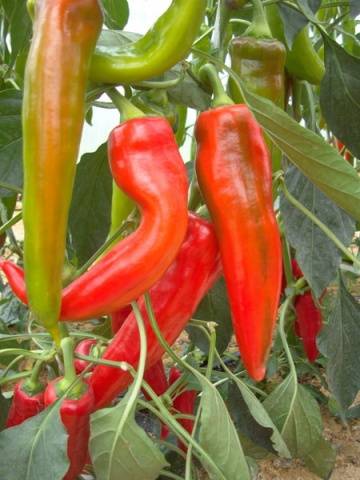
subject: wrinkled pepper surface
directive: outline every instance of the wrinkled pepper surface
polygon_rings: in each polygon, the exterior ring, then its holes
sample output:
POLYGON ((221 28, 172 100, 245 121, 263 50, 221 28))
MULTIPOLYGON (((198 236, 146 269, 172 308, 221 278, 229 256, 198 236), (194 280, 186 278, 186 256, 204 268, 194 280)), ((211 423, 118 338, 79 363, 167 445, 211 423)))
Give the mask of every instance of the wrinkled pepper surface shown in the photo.
MULTIPOLYGON (((193 215, 189 215, 189 220, 187 234, 175 260, 163 276, 149 291, 153 309, 159 327, 167 342, 171 344, 175 341, 185 327, 206 292, 214 283, 221 273, 220 259, 214 230, 211 224, 193 215)), ((98 365, 91 375, 90 382, 95 394, 95 407, 100 408, 107 405, 133 381, 130 373, 114 367, 98 365)), ((140 352, 140 342, 137 323, 133 312, 127 318, 104 353, 102 359, 117 361, 124 361, 137 368, 140 352)), ((145 323, 148 344, 147 359, 147 368, 151 367, 160 360, 164 352, 154 333, 147 315, 144 297, 139 299, 138 304, 145 323)))
POLYGON ((248 108, 244 105, 227 105, 201 113, 196 123, 195 134, 198 144, 196 167, 198 182, 216 229, 232 315, 234 329, 244 365, 252 378, 258 381, 264 378, 267 355, 272 343, 272 338, 275 325, 282 278, 282 261, 280 236, 273 208, 271 162, 261 130, 248 108))
POLYGON ((24 387, 24 382, 20 382, 15 385, 13 396, 6 423, 6 427, 12 427, 20 424, 24 421, 40 413, 44 408, 44 393, 42 390, 35 393, 28 392, 24 387))
POLYGON ((24 248, 24 260, 27 291, 31 308, 38 319, 59 343, 60 334, 57 325, 61 302, 62 276, 68 215, 84 116, 85 93, 91 56, 102 25, 102 14, 97 0, 49 0, 36 2, 34 32, 25 72, 23 107, 23 134, 24 182, 23 215, 25 231, 24 248))
POLYGON ((206 8, 207 0, 173 0, 170 6, 147 33, 136 42, 127 44, 123 47, 111 47, 98 45, 92 60, 90 76, 93 81, 99 83, 122 84, 134 83, 160 75, 185 58, 189 52, 199 30, 206 8))

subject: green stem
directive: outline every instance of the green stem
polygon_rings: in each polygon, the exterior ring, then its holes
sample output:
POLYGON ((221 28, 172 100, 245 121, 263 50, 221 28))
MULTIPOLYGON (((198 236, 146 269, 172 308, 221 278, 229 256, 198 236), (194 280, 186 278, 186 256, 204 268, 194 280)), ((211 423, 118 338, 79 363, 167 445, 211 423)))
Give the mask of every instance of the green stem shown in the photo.
POLYGON ((282 188, 285 196, 288 200, 291 203, 297 208, 315 224, 337 247, 346 257, 359 267, 360 267, 360 261, 352 254, 348 250, 338 239, 329 228, 325 225, 310 211, 303 205, 294 197, 290 193, 287 188, 284 181, 282 183, 282 188))
POLYGON ((7 189, 5 190, 13 191, 15 193, 22 193, 22 189, 14 185, 10 184, 6 182, 0 181, 0 188, 7 189))
POLYGON ((78 380, 75 369, 74 362, 74 350, 75 344, 73 338, 69 337, 66 337, 61 340, 61 349, 63 353, 64 367, 64 375, 63 379, 58 382, 57 385, 58 394, 62 395, 70 390, 70 396, 76 398, 80 397, 84 390, 84 384, 78 380))
POLYGON ((195 46, 199 43, 213 31, 215 27, 213 26, 211 26, 193 43, 193 46, 195 46))
POLYGON ((124 121, 136 118, 144 117, 145 115, 141 110, 136 107, 125 97, 118 92, 115 87, 106 91, 107 94, 121 114, 121 121, 124 121))
POLYGON ((22 218, 22 212, 20 212, 5 223, 0 227, 0 235, 2 235, 4 233, 14 225, 19 222, 22 218))
POLYGON ((248 29, 246 30, 244 35, 248 36, 252 36, 258 38, 272 38, 271 31, 267 19, 263 5, 261 0, 252 0, 253 6, 253 15, 252 22, 248 29))
POLYGON ((1 378, 0 381, 0 387, 8 383, 9 383, 20 380, 21 379, 29 377, 31 374, 31 372, 27 371, 25 372, 21 372, 17 374, 7 377, 1 378))
POLYGON ((34 395, 44 390, 44 385, 39 381, 39 377, 43 366, 44 361, 38 360, 35 364, 32 370, 32 372, 30 378, 24 383, 22 388, 28 393, 31 395, 34 395))
POLYGON ((178 85, 183 79, 185 74, 185 70, 177 77, 172 79, 161 81, 149 81, 151 80, 144 81, 134 84, 134 87, 138 88, 155 89, 166 89, 174 87, 178 85))
POLYGON ((201 80, 205 81, 207 80, 211 85, 213 91, 214 97, 210 105, 214 108, 227 105, 233 105, 234 103, 231 99, 226 93, 221 81, 218 75, 216 68, 212 64, 208 63, 201 67, 199 74, 201 80))
POLYGON ((165 470, 161 470, 160 472, 161 476, 176 480, 183 480, 183 477, 181 477, 171 472, 165 470))
POLYGON ((77 270, 75 276, 74 274, 74 279, 80 276, 86 272, 91 266, 103 253, 107 251, 110 246, 119 238, 126 229, 129 226, 130 222, 124 222, 121 226, 113 235, 109 237, 106 241, 95 253, 81 268, 77 270))
MULTIPOLYGON (((232 18, 231 20, 230 18, 230 23, 233 24, 240 24, 248 26, 252 25, 250 24, 252 23, 244 19, 236 18, 232 18)), ((195 44, 194 45, 195 47, 195 44)))
POLYGON ((291 304, 294 296, 287 297, 280 310, 279 331, 280 335, 285 351, 289 364, 291 373, 295 380, 297 378, 297 374, 295 365, 288 344, 285 331, 285 322, 287 311, 291 304))

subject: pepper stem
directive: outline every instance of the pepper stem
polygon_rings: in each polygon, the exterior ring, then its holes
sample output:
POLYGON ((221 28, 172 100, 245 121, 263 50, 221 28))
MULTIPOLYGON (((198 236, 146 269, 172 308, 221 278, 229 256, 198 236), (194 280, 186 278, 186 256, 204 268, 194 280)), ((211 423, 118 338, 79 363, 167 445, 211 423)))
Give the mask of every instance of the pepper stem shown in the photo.
POLYGON ((233 105, 234 103, 231 99, 226 93, 219 77, 216 69, 214 65, 210 64, 206 64, 200 69, 199 73, 200 79, 205 82, 206 81, 210 83, 213 91, 214 97, 210 105, 214 108, 226 105, 233 105))
POLYGON ((65 373, 63 379, 57 383, 57 394, 67 394, 71 387, 71 397, 74 398, 80 397, 84 390, 84 383, 78 380, 75 369, 74 362, 74 348, 75 346, 74 339, 70 337, 67 337, 61 340, 61 347, 63 354, 64 365, 64 369, 65 373))
POLYGON ((44 390, 44 386, 39 380, 39 376, 42 369, 43 364, 43 360, 38 360, 35 364, 32 370, 31 376, 24 382, 22 386, 22 390, 23 390, 31 396, 35 395, 40 392, 44 390))
POLYGON ((252 22, 248 29, 245 32, 245 36, 252 36, 258 38, 272 38, 272 35, 263 6, 261 0, 252 0, 253 6, 253 17, 252 22))
POLYGON ((127 98, 121 95, 114 87, 106 92, 109 97, 113 103, 120 112, 121 116, 121 122, 128 120, 145 116, 144 112, 143 112, 132 104, 127 98))

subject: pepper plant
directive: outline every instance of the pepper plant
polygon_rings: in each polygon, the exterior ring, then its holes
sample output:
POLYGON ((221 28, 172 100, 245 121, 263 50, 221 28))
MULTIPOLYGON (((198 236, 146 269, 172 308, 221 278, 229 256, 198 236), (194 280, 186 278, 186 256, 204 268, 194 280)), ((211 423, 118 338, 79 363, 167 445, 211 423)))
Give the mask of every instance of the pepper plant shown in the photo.
POLYGON ((356 0, 172 0, 145 35, 126 29, 134 0, 0 0, 0 294, 0 479, 9 480, 142 479, 189 479, 254 480, 269 455, 302 462, 317 478, 328 479, 336 467, 336 447, 323 433, 323 412, 350 424, 359 419, 360 361, 359 251, 360 199, 360 137, 358 131, 360 79, 360 3, 356 0), (91 132, 96 130, 96 113, 115 110, 117 119, 96 151, 78 155, 84 126, 91 132))

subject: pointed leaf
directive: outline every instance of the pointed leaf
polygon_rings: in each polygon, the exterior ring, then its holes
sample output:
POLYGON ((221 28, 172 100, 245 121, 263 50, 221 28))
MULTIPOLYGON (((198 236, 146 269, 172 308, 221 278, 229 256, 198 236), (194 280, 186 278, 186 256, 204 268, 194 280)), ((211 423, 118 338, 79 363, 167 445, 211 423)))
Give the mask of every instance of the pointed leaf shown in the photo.
POLYGON ((277 107, 272 102, 248 92, 242 85, 248 105, 254 114, 257 120, 271 138, 274 143, 278 146, 291 162, 295 164, 319 189, 354 218, 360 221, 360 211, 358 207, 360 200, 360 179, 355 169, 328 144, 319 136, 301 126, 287 114, 277 107))
POLYGON ((321 109, 328 126, 335 136, 341 140, 356 157, 360 157, 360 132, 358 126, 358 120, 360 113, 360 59, 353 56, 348 53, 344 49, 328 36, 323 35, 325 50, 325 60, 326 72, 321 84, 320 95, 320 101, 321 109))
POLYGON ((67 440, 68 436, 61 421, 59 410, 61 405, 60 401, 59 403, 45 410, 38 415, 22 423, 21 425, 4 430, 0 434, 0 478, 12 480, 62 480, 69 466, 69 461, 67 457, 67 440))
POLYGON ((241 408, 238 408, 238 414, 239 423, 245 427, 246 431, 242 431, 246 435, 255 443, 270 451, 286 458, 290 458, 290 453, 280 433, 262 404, 244 382, 237 378, 236 382, 231 384, 229 398, 232 402, 234 399, 240 400, 241 408), (261 444, 258 441, 256 432, 260 433, 261 444), (247 426, 242 422, 247 421, 247 426))
MULTIPOLYGON (((300 267, 311 286, 316 296, 320 297, 323 291, 336 276, 342 258, 342 254, 328 237, 304 214, 294 206, 282 194, 280 202, 281 211, 287 237, 292 247, 296 248, 296 258, 300 267)), ((325 195, 320 191, 295 167, 291 166, 287 171, 285 179, 288 190, 296 199, 316 216, 322 223, 326 225, 345 246, 350 245, 355 229, 355 222, 342 210, 338 207, 325 195)))
POLYGON ((83 155, 77 169, 73 195, 69 219, 69 224, 73 245, 79 259, 80 264, 85 263, 98 248, 102 245, 106 238, 109 231, 112 188, 112 179, 109 168, 107 153, 107 145, 103 144, 94 152, 83 155))
MULTIPOLYGON (((202 394, 200 406, 201 410, 199 436, 199 443, 214 461, 223 474, 225 480, 249 480, 251 479, 249 470, 236 429, 230 417, 225 404, 217 389, 202 375, 198 375, 197 377, 202 387, 202 394)), ((203 463, 208 472, 211 479, 218 480, 218 476, 211 470, 211 466, 203 463)))
POLYGON ((360 327, 360 306, 348 291, 341 277, 340 279, 340 286, 334 308, 329 316, 328 323, 321 333, 318 343, 321 352, 328 360, 326 370, 327 378, 331 391, 343 409, 346 410, 352 403, 360 389, 360 360, 359 349, 360 327))
POLYGON ((297 457, 301 459, 305 462, 309 469, 325 480, 327 480, 334 466, 336 456, 332 447, 322 436, 322 421, 319 406, 315 400, 305 387, 299 385, 294 377, 289 375, 269 396, 264 402, 264 406, 273 420, 280 430, 285 441, 293 457, 297 457))
POLYGON ((95 470, 97 480, 117 480, 121 478, 135 480, 155 480, 163 468, 167 466, 167 462, 164 456, 147 435, 136 423, 133 413, 128 417, 122 429, 118 428, 128 401, 128 394, 116 407, 103 409, 96 412, 91 416, 91 429, 90 450, 92 460, 95 470))

